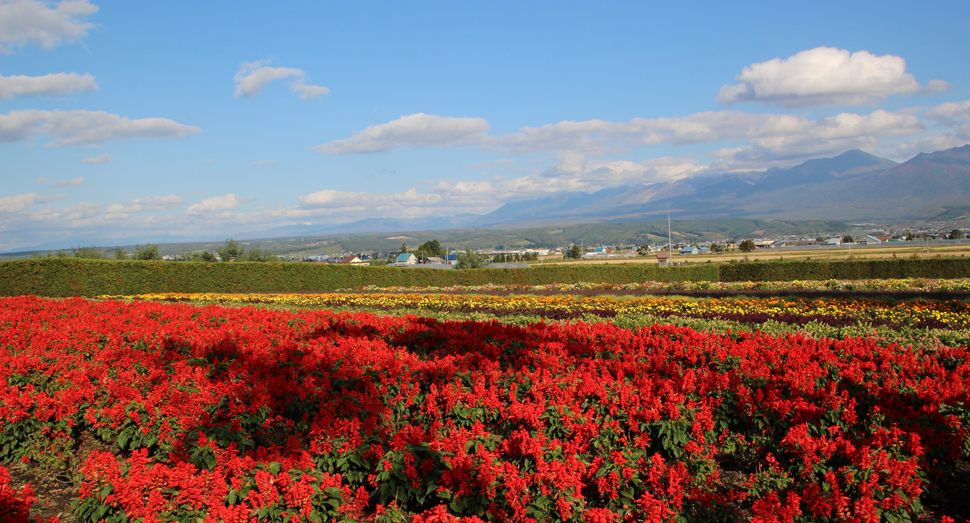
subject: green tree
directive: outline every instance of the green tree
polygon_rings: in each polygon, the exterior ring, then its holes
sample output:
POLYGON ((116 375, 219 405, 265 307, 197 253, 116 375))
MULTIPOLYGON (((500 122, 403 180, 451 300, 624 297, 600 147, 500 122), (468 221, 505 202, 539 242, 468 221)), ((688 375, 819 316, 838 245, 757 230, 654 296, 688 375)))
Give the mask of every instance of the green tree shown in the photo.
POLYGON ((721 253, 725 251, 725 247, 724 246, 720 244, 712 243, 710 247, 710 251, 713 253, 721 253))
POLYGON ((441 246, 438 240, 434 239, 426 242, 422 244, 418 247, 418 251, 422 252, 424 256, 431 257, 439 257, 444 254, 441 246))
POLYGON ((127 253, 119 246, 116 246, 116 248, 114 251, 114 258, 117 260, 126 260, 128 257, 127 253))
POLYGON ((573 259, 580 259, 582 256, 582 250, 578 244, 574 244, 572 248, 568 253, 568 256, 573 259))
POLYGON ((217 260, 216 256, 208 251, 194 252, 183 251, 183 260, 193 262, 216 262, 217 260))
POLYGON ((743 240, 739 246, 739 248, 742 252, 747 253, 754 251, 756 247, 753 241, 749 239, 745 239, 747 240, 743 240))
POLYGON ((137 244, 133 258, 137 260, 159 260, 161 258, 158 252, 158 245, 148 243, 143 246, 137 244))
POLYGON ((90 259, 103 259, 103 251, 94 246, 88 247, 82 247, 79 245, 76 247, 72 247, 72 251, 75 258, 90 259))
POLYGON ((854 238, 850 235, 845 235, 844 237, 843 235, 842 241, 845 243, 853 243, 855 242, 854 238))
POLYGON ((474 252, 468 247, 464 253, 457 253, 457 263, 455 266, 456 269, 473 269, 482 268, 488 265, 489 261, 487 255, 480 255, 474 252))
POLYGON ((911 241, 915 240, 915 235, 912 231, 908 231, 906 235, 906 241, 911 241))
POLYGON ((245 261, 256 262, 269 262, 277 260, 275 254, 269 249, 261 249, 258 247, 250 249, 244 258, 245 261))
POLYGON ((217 249, 217 252, 223 262, 235 261, 240 261, 245 251, 245 247, 235 240, 231 238, 225 241, 225 246, 221 249, 217 249))
POLYGON ((959 239, 963 238, 963 236, 962 232, 958 229, 953 229, 948 237, 950 238, 948 239, 959 239))

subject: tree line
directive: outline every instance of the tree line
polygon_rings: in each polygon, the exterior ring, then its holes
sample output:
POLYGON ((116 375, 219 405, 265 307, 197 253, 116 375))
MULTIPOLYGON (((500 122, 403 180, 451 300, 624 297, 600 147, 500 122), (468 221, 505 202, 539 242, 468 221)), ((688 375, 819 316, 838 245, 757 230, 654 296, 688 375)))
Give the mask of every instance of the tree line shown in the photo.
MULTIPOLYGON (((197 262, 237 261, 260 262, 278 261, 276 255, 269 249, 262 249, 258 247, 247 248, 238 241, 231 238, 226 240, 224 246, 217 250, 215 254, 206 250, 197 252, 183 251, 181 256, 182 261, 197 262)), ((126 250, 118 246, 113 249, 104 249, 93 246, 88 247, 79 245, 70 249, 70 254, 64 250, 47 252, 47 257, 57 257, 61 258, 70 257, 86 259, 106 260, 110 259, 125 260, 131 259, 138 260, 161 260, 163 256, 159 255, 159 245, 148 243, 144 245, 136 245, 133 252, 129 254, 126 250)), ((35 252, 32 257, 37 258, 43 257, 40 253, 35 252)))

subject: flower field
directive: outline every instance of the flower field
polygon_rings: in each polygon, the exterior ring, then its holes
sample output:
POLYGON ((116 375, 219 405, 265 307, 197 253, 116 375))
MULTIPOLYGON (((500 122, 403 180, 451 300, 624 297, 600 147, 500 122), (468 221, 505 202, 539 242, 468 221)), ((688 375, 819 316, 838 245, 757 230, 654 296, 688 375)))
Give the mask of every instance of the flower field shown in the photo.
POLYGON ((613 297, 592 297, 515 295, 511 296, 429 294, 349 294, 147 294, 124 298, 152 301, 177 301, 236 304, 275 304, 297 307, 327 308, 340 307, 362 308, 376 310, 416 310, 471 312, 483 312, 495 315, 528 314, 550 319, 574 319, 588 315, 609 318, 621 315, 679 316, 692 318, 729 320, 750 323, 761 323, 768 320, 797 325, 813 322, 836 326, 864 323, 879 326, 948 329, 970 329, 970 304, 963 300, 930 301, 926 300, 895 301, 879 300, 855 300, 843 298, 802 298, 794 297, 750 298, 738 297, 689 300, 678 297, 655 297, 620 299, 613 297))
POLYGON ((454 291, 465 292, 488 291, 561 291, 590 290, 630 290, 663 291, 718 290, 724 291, 749 290, 871 291, 970 292, 970 279, 939 279, 908 278, 904 279, 840 280, 729 282, 693 281, 678 281, 670 282, 650 281, 624 284, 583 282, 567 284, 524 285, 520 284, 494 284, 467 286, 433 287, 398 287, 366 286, 363 290, 381 292, 433 292, 454 291))
MULTIPOLYGON (((417 522, 536 521, 614 522, 629 521, 915 521, 920 516, 949 521, 947 498, 941 494, 970 455, 970 352, 964 347, 917 348, 863 338, 834 339, 728 331, 713 333, 660 324, 631 330, 604 323, 532 323, 524 326, 324 311, 190 305, 139 300, 51 300, 20 296, 0 301, 0 464, 24 463, 69 477, 79 485, 74 514, 84 522, 413 521, 417 522)), ((32 499, 29 489, 11 490, 0 468, 0 515, 16 522, 32 499)), ((959 310, 929 306, 920 320, 962 325, 959 310)), ((774 307, 800 307, 781 300, 774 307)))

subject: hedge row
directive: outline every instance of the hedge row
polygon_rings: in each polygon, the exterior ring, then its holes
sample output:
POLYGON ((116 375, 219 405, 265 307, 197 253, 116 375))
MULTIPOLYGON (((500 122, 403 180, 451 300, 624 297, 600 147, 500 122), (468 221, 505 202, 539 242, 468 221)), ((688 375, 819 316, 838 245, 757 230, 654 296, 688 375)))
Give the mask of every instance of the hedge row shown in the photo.
POLYGON ((719 281, 726 282, 761 281, 811 281, 835 279, 843 280, 894 279, 914 278, 943 279, 970 278, 970 259, 962 258, 892 259, 836 261, 757 262, 720 265, 719 281))
POLYGON ((108 261, 65 258, 46 258, 0 262, 0 296, 34 295, 55 296, 127 295, 156 292, 305 292, 359 289, 365 286, 400 287, 499 284, 530 285, 585 282, 622 284, 649 281, 778 281, 842 279, 846 280, 912 278, 952 279, 970 277, 970 259, 962 258, 776 262, 763 262, 728 264, 703 264, 666 268, 643 264, 623 265, 557 265, 515 269, 444 270, 386 267, 370 267, 301 263, 190 263, 139 261, 108 261))
POLYGON ((76 296, 123 295, 157 292, 305 292, 359 289, 365 286, 439 286, 497 284, 520 284, 529 285, 586 282, 624 283, 650 281, 718 281, 718 267, 710 264, 663 269, 649 265, 556 265, 517 269, 450 270, 388 267, 366 267, 305 263, 206 263, 138 261, 90 260, 67 258, 45 258, 0 262, 0 295, 76 296))

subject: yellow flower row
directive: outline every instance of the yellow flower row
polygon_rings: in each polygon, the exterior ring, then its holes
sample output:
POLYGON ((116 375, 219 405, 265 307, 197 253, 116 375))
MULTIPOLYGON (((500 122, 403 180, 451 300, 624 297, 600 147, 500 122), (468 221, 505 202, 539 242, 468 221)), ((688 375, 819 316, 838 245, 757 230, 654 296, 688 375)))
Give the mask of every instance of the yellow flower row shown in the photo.
POLYGON ((761 298, 743 297, 688 299, 673 297, 651 297, 619 298, 610 296, 594 297, 516 295, 510 296, 432 294, 189 294, 169 293, 119 297, 105 296, 101 298, 122 298, 157 301, 183 301, 215 303, 270 304, 309 308, 347 307, 364 309, 481 312, 496 314, 523 314, 559 318, 590 314, 602 316, 623 315, 669 315, 711 318, 727 318, 742 321, 762 321, 773 319, 784 322, 799 322, 817 318, 899 325, 920 325, 944 328, 970 328, 970 304, 958 300, 940 301, 902 301, 852 300, 841 298, 813 298, 779 297, 761 298))

